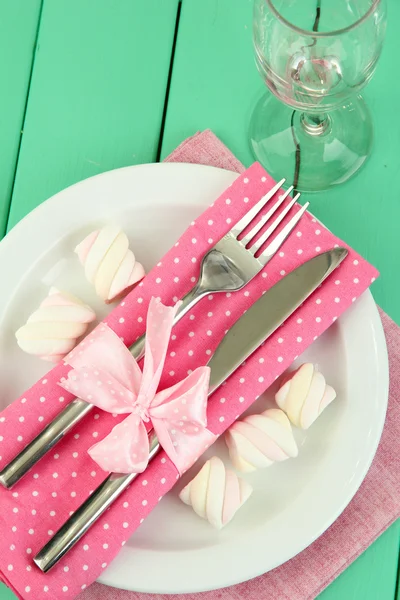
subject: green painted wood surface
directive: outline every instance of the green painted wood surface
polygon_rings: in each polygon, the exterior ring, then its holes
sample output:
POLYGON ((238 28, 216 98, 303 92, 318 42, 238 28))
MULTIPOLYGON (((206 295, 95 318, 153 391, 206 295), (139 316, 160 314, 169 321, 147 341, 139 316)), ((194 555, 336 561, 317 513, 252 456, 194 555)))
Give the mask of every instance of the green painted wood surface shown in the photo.
POLYGON ((319 595, 318 600, 394 600, 396 596, 396 577, 399 547, 400 522, 397 522, 383 534, 348 568, 319 595))
POLYGON ((0 583, 0 600, 14 600, 17 598, 16 597, 10 589, 5 586, 5 585, 0 583))
POLYGON ((0 6, 0 79, 2 86, 0 105, 0 201, 0 239, 4 232, 12 193, 14 177, 20 142, 27 95, 29 85, 34 48, 39 20, 41 0, 14 0, 10 2, 3 2, 0 6))
POLYGON ((178 0, 117 0, 44 0, 30 91, 9 222, 10 227, 45 199, 72 183, 107 170, 136 163, 151 162, 156 159, 174 34, 178 0))
MULTIPOLYGON (((160 139, 178 0, 84 0, 44 0, 43 9, 9 221, 10 227, 47 197, 74 182, 110 168, 155 160, 160 139)), ((247 142, 247 127, 253 105, 263 89, 254 65, 251 42, 251 18, 252 0, 183 0, 162 142, 162 156, 166 155, 185 137, 205 128, 212 128, 246 165, 253 161, 247 142)), ((387 84, 397 50, 395 25, 400 20, 400 7, 395 0, 389 0, 390 16, 387 44, 377 73, 365 94, 373 113, 376 129, 374 153, 366 169, 354 180, 330 193, 311 197, 314 212, 329 226, 378 266, 383 274, 373 290, 377 300, 394 319, 400 322, 399 281, 400 252, 397 248, 396 228, 400 215, 400 202, 396 179, 399 166, 400 125, 394 116, 400 97, 400 83, 393 76, 387 84)), ((320 600, 394 600, 400 526, 397 522, 320 595, 320 600)), ((18 140, 13 160, 6 172, 12 183, 31 65, 26 68, 25 89, 15 89, 16 103, 22 107, 17 130, 10 128, 9 141, 18 140)), ((33 1, 14 0, 15 5, 25 6, 22 40, 15 42, 14 55, 34 46, 36 29, 27 26, 33 1)), ((8 98, 2 97, 2 114, 14 115, 8 98)), ((13 594, 0 584, 0 600, 12 600, 13 594)), ((9 156, 3 143, 0 159, 0 174, 9 156)), ((0 54, 0 72, 8 73, 5 54, 0 54)), ((0 195, 0 215, 7 213, 7 205, 0 195)), ((0 6, 0 17, 12 8, 0 6)))

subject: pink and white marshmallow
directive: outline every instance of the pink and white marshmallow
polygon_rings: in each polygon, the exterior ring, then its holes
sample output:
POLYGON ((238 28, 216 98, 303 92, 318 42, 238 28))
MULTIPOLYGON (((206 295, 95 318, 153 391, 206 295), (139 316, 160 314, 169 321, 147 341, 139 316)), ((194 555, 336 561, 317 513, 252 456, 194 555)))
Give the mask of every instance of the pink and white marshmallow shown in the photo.
POLYGON ((285 412, 294 426, 307 430, 323 411, 336 397, 336 391, 329 385, 327 385, 324 376, 310 363, 305 363, 299 367, 295 373, 286 380, 280 388, 275 397, 277 404, 285 412))
POLYGON ((238 511, 249 498, 253 490, 251 485, 237 476, 234 472, 226 468, 222 460, 216 456, 209 459, 190 483, 181 491, 179 496, 182 501, 193 508, 197 515, 206 520, 215 528, 220 529, 229 523, 238 511))
POLYGON ((146 275, 143 266, 137 262, 133 253, 129 248, 129 241, 125 233, 120 227, 113 225, 107 225, 101 229, 92 232, 74 249, 85 270, 85 274, 90 283, 94 284, 97 295, 107 304, 111 303, 125 295, 146 275))
POLYGON ((74 348, 77 342, 86 332, 90 323, 96 319, 96 315, 92 309, 78 298, 68 293, 60 291, 54 287, 49 290, 48 296, 42 302, 37 310, 28 318, 27 323, 18 330, 15 335, 20 348, 29 354, 35 355, 46 361, 57 363, 74 348))
POLYGON ((267 467, 275 462, 279 462, 298 455, 298 450, 289 420, 283 411, 279 409, 271 408, 262 413, 247 416, 243 419, 234 423, 225 434, 225 438, 233 466, 240 472, 250 472, 267 467))

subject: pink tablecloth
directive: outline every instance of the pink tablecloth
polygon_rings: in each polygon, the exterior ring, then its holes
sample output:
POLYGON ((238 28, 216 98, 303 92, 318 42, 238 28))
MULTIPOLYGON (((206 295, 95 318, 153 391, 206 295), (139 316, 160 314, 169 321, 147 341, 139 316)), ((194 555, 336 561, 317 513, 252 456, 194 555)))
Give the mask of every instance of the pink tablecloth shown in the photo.
MULTIPOLYGON (((312 600, 343 571, 384 531, 400 516, 400 329, 384 312, 380 311, 388 346, 390 366, 390 395, 386 423, 378 450, 369 472, 353 500, 333 525, 312 545, 286 564, 256 579, 222 590, 199 594, 177 595, 158 595, 157 599, 174 600, 258 600, 266 598, 273 600, 312 600)), ((197 134, 184 142, 168 157, 167 161, 200 163, 242 172, 243 167, 226 147, 209 131, 197 134)), ((83 600, 153 600, 157 596, 114 589, 95 583, 79 596, 83 600)))

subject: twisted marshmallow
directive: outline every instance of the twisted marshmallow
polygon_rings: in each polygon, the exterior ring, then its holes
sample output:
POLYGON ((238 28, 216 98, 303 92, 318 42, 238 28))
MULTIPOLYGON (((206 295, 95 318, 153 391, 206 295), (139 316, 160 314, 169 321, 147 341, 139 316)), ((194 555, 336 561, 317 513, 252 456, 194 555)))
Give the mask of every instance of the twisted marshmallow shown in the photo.
POLYGON ((209 521, 215 528, 220 529, 230 522, 238 510, 248 499, 253 491, 251 485, 241 479, 232 471, 226 468, 221 459, 215 456, 206 462, 202 469, 194 478, 180 493, 179 497, 185 504, 190 505, 199 516, 209 521))
POLYGON ((284 412, 279 409, 269 409, 260 414, 249 415, 242 420, 234 423, 225 434, 225 438, 233 466, 241 472, 250 472, 270 466, 273 462, 285 460, 297 456, 298 451, 290 423, 284 412))
POLYGON ((327 385, 324 376, 316 370, 313 364, 309 363, 305 363, 282 385, 276 395, 276 401, 279 407, 286 412, 290 420, 294 425, 303 429, 307 429, 317 418, 322 412, 336 397, 336 392, 331 386, 327 385))
POLYGON ((76 297, 64 292, 60 292, 55 288, 51 288, 48 295, 43 301, 38 309, 28 318, 27 323, 16 332, 17 344, 27 353, 35 355, 45 360, 56 363, 72 350, 78 339, 85 334, 89 324, 95 320, 96 316, 92 309, 76 297))
POLYGON ((91 232, 74 250, 85 269, 85 274, 90 283, 94 284, 98 296, 108 304, 129 292, 135 284, 141 280, 145 275, 144 267, 135 260, 135 256, 129 248, 129 242, 125 233, 118 226, 108 225, 99 230, 91 232))

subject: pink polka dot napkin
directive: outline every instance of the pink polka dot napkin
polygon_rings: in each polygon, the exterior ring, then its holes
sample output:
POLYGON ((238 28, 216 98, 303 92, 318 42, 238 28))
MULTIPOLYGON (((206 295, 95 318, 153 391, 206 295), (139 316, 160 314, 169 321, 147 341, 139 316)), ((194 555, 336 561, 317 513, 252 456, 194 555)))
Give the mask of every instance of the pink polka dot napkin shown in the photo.
MULTIPOLYGON (((31 471, 11 492, 0 488, 0 514, 2 535, 0 539, 0 568, 3 578, 20 598, 40 600, 72 599, 93 582, 117 554, 125 542, 178 479, 176 470, 164 453, 160 454, 90 531, 51 572, 45 575, 34 566, 32 558, 70 514, 106 476, 87 454, 87 448, 107 435, 119 419, 96 409, 31 471)), ((351 249, 349 256, 328 281, 244 364, 209 400, 208 427, 218 436, 320 335, 335 321, 370 284, 377 274, 375 269, 351 249)), ((107 323, 129 345, 143 332, 147 309, 151 296, 159 297, 165 305, 174 303, 188 291, 197 277, 201 256, 229 230, 234 223, 272 187, 273 181, 257 162, 244 172, 188 229, 145 279, 107 318, 107 323)), ((345 245, 307 214, 267 268, 240 292, 207 296, 174 328, 160 388, 170 386, 186 376, 189 370, 206 363, 226 331, 257 299, 286 273, 313 256, 338 244, 345 245)), ((70 401, 71 397, 56 384, 69 368, 60 364, 0 414, 1 457, 3 465, 70 401)))

